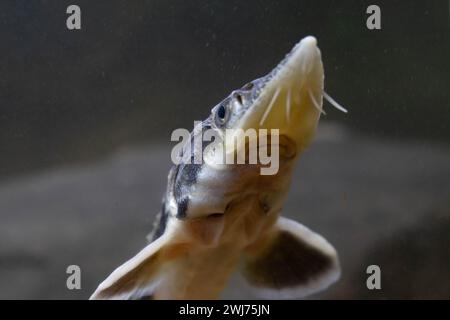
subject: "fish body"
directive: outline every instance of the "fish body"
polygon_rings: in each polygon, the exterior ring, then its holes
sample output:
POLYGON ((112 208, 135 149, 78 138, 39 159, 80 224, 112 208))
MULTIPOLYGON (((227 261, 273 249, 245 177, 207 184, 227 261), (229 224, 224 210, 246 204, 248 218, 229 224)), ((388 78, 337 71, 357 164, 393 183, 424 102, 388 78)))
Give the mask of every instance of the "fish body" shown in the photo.
POLYGON ((233 272, 241 272, 244 280, 263 298, 299 298, 324 289, 339 278, 340 270, 336 251, 325 239, 297 222, 279 216, 291 184, 293 170, 302 151, 308 147, 314 135, 322 111, 322 100, 324 96, 324 76, 321 54, 314 37, 309 36, 300 41, 277 67, 264 77, 255 80, 234 91, 211 110, 211 115, 195 127, 189 138, 191 142, 211 131, 223 139, 219 149, 210 141, 201 145, 186 143, 179 151, 179 163, 173 166, 169 173, 166 193, 152 235, 152 242, 134 257, 114 271, 94 292, 91 299, 140 299, 146 297, 157 299, 218 299, 233 272), (258 163, 230 164, 223 162, 224 154, 235 156, 240 150, 247 156, 255 145, 258 152, 266 149, 277 155, 277 168, 270 174, 261 174, 267 164, 258 163), (251 145, 252 136, 238 140, 249 128, 264 133, 255 139, 263 143, 251 145), (205 160, 199 164, 193 161, 199 151, 205 160), (275 129, 277 136, 268 136, 275 129))

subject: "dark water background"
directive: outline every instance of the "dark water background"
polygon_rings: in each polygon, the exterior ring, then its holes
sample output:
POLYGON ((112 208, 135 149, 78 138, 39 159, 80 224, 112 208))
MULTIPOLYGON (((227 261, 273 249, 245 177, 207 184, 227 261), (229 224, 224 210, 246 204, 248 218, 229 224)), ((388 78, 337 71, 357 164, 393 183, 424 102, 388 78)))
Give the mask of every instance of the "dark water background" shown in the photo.
POLYGON ((85 298, 108 273, 142 247, 165 186, 165 176, 169 167, 170 133, 177 127, 192 128, 193 121, 205 118, 211 108, 232 90, 268 72, 302 37, 311 34, 318 38, 326 71, 326 90, 351 111, 347 116, 330 110, 320 125, 324 129, 300 166, 286 208, 286 215, 296 218, 329 238, 339 250, 344 269, 343 280, 319 298, 449 298, 450 235, 450 21, 448 1, 240 1, 49 1, 1 1, 0 10, 0 298, 85 298), (65 266, 78 263, 83 269, 83 290, 75 292, 65 289, 65 266), (380 264, 383 272, 383 289, 375 292, 365 288, 365 267, 370 264, 380 264), (82 31, 68 31, 65 25, 66 7, 74 3, 82 9, 82 31), (367 5, 375 3, 382 8, 382 30, 370 31, 365 27, 367 5))

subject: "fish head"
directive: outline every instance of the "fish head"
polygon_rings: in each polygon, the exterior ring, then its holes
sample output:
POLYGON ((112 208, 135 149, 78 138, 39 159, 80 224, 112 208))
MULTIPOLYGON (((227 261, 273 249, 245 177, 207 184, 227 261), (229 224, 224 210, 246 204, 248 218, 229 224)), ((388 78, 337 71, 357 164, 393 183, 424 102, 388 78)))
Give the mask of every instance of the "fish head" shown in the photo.
MULTIPOLYGON (((316 130, 317 124, 322 112, 322 105, 324 85, 324 73, 320 50, 314 37, 308 36, 300 41, 284 59, 267 75, 246 84, 240 89, 232 91, 230 95, 212 109, 212 124, 216 130, 224 131, 228 130, 231 134, 230 141, 247 130, 258 130, 265 129, 269 132, 274 129, 279 130, 279 136, 290 145, 285 151, 297 155, 310 144, 316 130)), ((226 143, 226 154, 235 153, 246 144, 244 139, 237 139, 238 144, 226 143)))

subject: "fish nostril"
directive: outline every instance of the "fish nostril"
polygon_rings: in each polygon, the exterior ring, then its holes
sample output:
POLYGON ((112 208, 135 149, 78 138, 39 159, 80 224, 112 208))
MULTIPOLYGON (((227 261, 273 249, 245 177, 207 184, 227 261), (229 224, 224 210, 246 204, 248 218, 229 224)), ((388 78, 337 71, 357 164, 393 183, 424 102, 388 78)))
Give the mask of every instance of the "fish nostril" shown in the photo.
POLYGON ((243 96, 239 93, 235 92, 233 95, 233 96, 239 103, 239 104, 243 105, 243 96))
POLYGON ((242 87, 242 90, 251 90, 253 87, 254 86, 252 82, 250 82, 246 84, 242 87))

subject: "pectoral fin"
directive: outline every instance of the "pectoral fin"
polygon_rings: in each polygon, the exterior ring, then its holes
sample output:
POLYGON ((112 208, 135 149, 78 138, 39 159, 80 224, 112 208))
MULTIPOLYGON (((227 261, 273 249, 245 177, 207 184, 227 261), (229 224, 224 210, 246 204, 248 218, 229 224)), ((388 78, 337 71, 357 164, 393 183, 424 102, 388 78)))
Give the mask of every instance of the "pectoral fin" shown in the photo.
POLYGON ((277 222, 273 231, 250 247, 244 259, 243 274, 246 279, 257 291, 262 297, 274 299, 287 299, 300 298, 324 289, 336 281, 340 275, 340 269, 336 251, 323 237, 313 232, 304 226, 292 220, 280 217, 277 222))
POLYGON ((167 236, 162 236, 148 245, 134 257, 119 267, 105 280, 101 284, 89 299, 142 299, 151 296, 163 279, 162 268, 165 264, 169 263, 187 250, 183 244, 171 244, 167 236))

